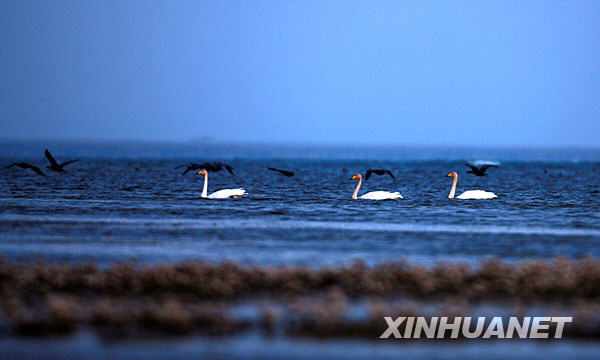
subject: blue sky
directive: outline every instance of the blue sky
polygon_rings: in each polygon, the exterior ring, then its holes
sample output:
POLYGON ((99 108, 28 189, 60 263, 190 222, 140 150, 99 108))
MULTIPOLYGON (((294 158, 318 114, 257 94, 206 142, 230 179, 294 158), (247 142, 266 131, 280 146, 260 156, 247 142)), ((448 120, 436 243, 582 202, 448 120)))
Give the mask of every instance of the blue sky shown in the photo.
POLYGON ((500 146, 600 146, 600 1, 591 1, 243 1, 137 2, 127 1, 1 1, 0 6, 0 138, 112 139, 181 141, 211 139, 216 141, 339 144, 446 144, 500 146))

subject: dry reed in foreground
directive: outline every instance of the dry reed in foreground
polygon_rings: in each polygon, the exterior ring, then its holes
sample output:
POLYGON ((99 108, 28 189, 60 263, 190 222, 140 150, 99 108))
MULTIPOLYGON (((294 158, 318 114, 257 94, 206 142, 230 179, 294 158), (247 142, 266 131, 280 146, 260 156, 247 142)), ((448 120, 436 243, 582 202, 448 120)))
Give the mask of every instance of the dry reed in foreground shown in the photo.
POLYGON ((511 264, 495 260, 486 261, 477 268, 462 264, 440 264, 432 267, 412 266, 399 262, 370 266, 357 262, 346 266, 317 268, 285 266, 277 267, 249 266, 226 262, 218 264, 197 262, 153 266, 124 263, 102 269, 93 264, 68 265, 41 262, 19 263, 0 260, 0 299, 1 321, 5 333, 34 334, 52 334, 69 332, 80 326, 88 326, 111 336, 136 336, 142 334, 183 334, 193 332, 223 334, 250 329, 261 329, 268 333, 282 331, 286 333, 319 336, 357 336, 376 337, 385 327, 382 316, 410 314, 417 316, 427 316, 425 309, 438 303, 438 315, 463 316, 472 314, 474 305, 488 303, 503 307, 510 311, 518 304, 517 308, 525 308, 531 304, 567 309, 577 314, 572 328, 564 334, 574 336, 600 336, 599 302, 600 298, 600 260, 592 258, 573 260, 558 258, 549 261, 533 261, 511 264), (267 303, 256 319, 242 319, 232 316, 230 309, 240 302, 267 303), (368 316, 358 319, 349 319, 353 303, 368 303, 368 316))

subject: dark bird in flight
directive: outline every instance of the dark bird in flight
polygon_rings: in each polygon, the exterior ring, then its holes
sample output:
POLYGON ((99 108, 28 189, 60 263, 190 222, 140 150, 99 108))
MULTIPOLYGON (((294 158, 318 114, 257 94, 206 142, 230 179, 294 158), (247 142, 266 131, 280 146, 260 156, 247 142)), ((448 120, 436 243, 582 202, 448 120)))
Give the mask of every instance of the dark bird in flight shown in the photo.
POLYGON ((488 168, 493 167, 498 167, 498 165, 492 164, 485 164, 478 167, 475 166, 467 163, 466 165, 472 169, 466 173, 471 173, 477 176, 486 176, 485 172, 488 168))
POLYGON ((45 156, 50 163, 50 164, 47 168, 57 172, 62 172, 65 166, 75 162, 79 160, 78 159, 70 160, 59 164, 52 155, 47 148, 46 150, 45 148, 45 156))
POLYGON ((204 169, 211 172, 218 172, 224 169, 228 171, 232 175, 234 175, 232 167, 226 164, 218 162, 209 162, 200 164, 191 162, 191 163, 186 164, 175 167, 177 169, 185 167, 186 168, 182 174, 183 175, 190 171, 200 170, 204 169))
POLYGON ((36 173, 43 176, 46 176, 38 167, 30 164, 24 163, 13 163, 6 167, 6 169, 12 168, 10 167, 16 166, 22 169, 30 169, 34 171, 36 173))
POLYGON ((270 167, 267 167, 267 169, 273 171, 278 172, 285 176, 290 177, 294 176, 294 172, 286 170, 279 169, 270 167))
POLYGON ((395 181, 396 181, 396 179, 392 172, 390 170, 384 169, 368 169, 366 173, 365 180, 365 181, 369 179, 373 173, 377 175, 383 175, 387 174, 388 175, 395 181))

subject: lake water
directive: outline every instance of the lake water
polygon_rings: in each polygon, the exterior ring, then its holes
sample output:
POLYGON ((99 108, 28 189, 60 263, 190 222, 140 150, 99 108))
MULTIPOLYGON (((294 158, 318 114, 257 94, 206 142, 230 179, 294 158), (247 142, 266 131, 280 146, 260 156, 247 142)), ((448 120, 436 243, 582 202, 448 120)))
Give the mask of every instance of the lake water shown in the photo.
POLYGON ((151 144, 134 145, 124 144, 53 144, 58 161, 80 156, 80 161, 68 166, 63 174, 46 170, 42 143, 6 143, 1 146, 5 155, 0 164, 26 160, 41 167, 49 176, 41 177, 28 170, 13 168, 0 172, 0 253, 9 258, 23 260, 42 255, 45 259, 75 261, 94 259, 102 263, 133 259, 153 263, 197 259, 216 261, 225 259, 258 264, 306 264, 312 266, 341 263, 361 259, 369 263, 404 258, 410 262, 429 263, 448 260, 476 263, 488 257, 496 257, 510 261, 527 258, 547 258, 558 255, 571 257, 600 256, 600 165, 598 152, 590 150, 514 150, 419 148, 346 148, 207 145, 203 147, 151 144), (209 173, 209 193, 220 189, 242 187, 249 192, 245 199, 205 200, 200 198, 203 178, 191 171, 182 176, 182 170, 174 167, 190 161, 201 162, 215 159, 230 164, 235 173, 209 173), (363 184, 360 193, 377 190, 399 191, 406 199, 397 201, 351 200, 356 182, 349 179, 356 173, 364 174, 367 168, 387 168, 397 176, 395 182, 389 177, 375 175, 363 184), (457 194, 470 189, 482 189, 495 192, 499 197, 492 200, 451 200, 447 198, 452 181, 447 175, 451 170, 459 173, 457 194), (468 174, 464 162, 479 159, 499 161, 500 167, 489 169, 485 178, 468 174), (267 166, 295 171, 295 177, 286 177, 267 170, 267 166))
MULTIPOLYGON (((195 260, 215 261, 229 260, 269 266, 278 264, 314 266, 344 264, 359 259, 370 264, 399 259, 427 265, 442 261, 458 261, 476 264, 492 256, 509 262, 524 259, 546 259, 560 255, 573 258, 600 257, 600 151, 592 149, 501 149, 425 147, 348 147, 252 145, 48 142, 0 142, 0 164, 5 166, 16 160, 38 165, 49 176, 43 177, 18 168, 0 170, 0 254, 13 261, 28 261, 40 256, 49 261, 77 262, 95 260, 103 267, 125 259, 150 264, 195 260), (182 176, 181 164, 218 160, 233 166, 234 176, 224 171, 209 174, 209 192, 225 188, 245 188, 249 195, 244 199, 210 200, 200 199, 203 178, 192 171, 182 176), (386 176, 374 176, 364 183, 360 193, 377 190, 399 191, 406 199, 397 201, 371 201, 350 199, 356 183, 349 178, 370 168, 387 168, 395 174, 396 182, 386 176), (459 172, 458 193, 476 188, 495 192, 499 197, 492 200, 452 200, 447 198, 452 181, 446 175, 453 170, 459 172), (50 147, 59 161, 80 158, 62 173, 50 172, 43 156, 44 147, 50 147), (468 174, 465 161, 488 160, 499 162, 500 167, 489 169, 485 178, 468 174), (294 171, 295 177, 288 177, 266 170, 268 166, 294 171)), ((599 343, 573 340, 550 342, 444 342, 384 343, 371 340, 264 338, 257 331, 217 338, 198 336, 157 340, 133 339, 107 343, 84 330, 65 338, 23 338, 11 336, 0 337, 0 347, 7 356, 23 358, 159 358, 166 356, 181 358, 315 358, 396 358, 400 353, 415 358, 504 358, 508 351, 515 358, 597 358, 599 343)))

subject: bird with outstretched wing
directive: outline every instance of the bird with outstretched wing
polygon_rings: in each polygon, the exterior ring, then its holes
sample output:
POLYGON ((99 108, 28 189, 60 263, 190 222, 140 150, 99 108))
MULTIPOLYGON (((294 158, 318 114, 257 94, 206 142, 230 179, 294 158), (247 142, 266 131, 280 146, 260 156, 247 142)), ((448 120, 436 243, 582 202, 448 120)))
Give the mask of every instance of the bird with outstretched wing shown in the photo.
POLYGON ((392 181, 396 181, 396 179, 392 172, 390 170, 384 169, 368 169, 366 173, 365 180, 365 181, 369 179, 370 178, 372 174, 381 175, 388 175, 394 180, 392 181))
POLYGON ((477 176, 486 176, 486 175, 485 171, 491 167, 498 167, 498 165, 494 164, 485 164, 478 167, 468 163, 464 164, 471 168, 471 170, 466 173, 471 173, 477 176))
POLYGON ((208 162, 200 164, 192 162, 174 167, 177 169, 185 167, 186 168, 182 174, 183 175, 190 171, 200 170, 204 169, 211 172, 218 172, 224 169, 228 171, 232 175, 234 175, 233 168, 229 165, 223 163, 217 162, 208 162))
POLYGON ((78 161, 78 159, 70 160, 59 164, 52 155, 48 149, 45 149, 45 156, 50 163, 50 165, 46 167, 57 172, 61 172, 65 169, 63 168, 68 165, 77 161, 78 161))

